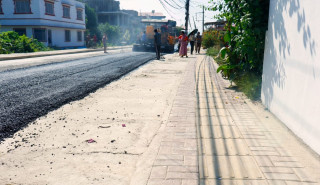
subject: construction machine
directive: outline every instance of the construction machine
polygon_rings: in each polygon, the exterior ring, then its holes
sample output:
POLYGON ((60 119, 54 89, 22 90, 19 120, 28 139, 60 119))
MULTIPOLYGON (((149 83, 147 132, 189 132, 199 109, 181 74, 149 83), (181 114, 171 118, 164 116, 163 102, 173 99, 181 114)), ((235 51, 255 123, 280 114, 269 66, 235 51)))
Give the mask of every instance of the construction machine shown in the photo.
POLYGON ((167 20, 144 19, 143 19, 141 22, 144 26, 144 31, 146 35, 144 39, 140 39, 142 38, 142 33, 140 36, 136 44, 133 45, 133 51, 153 52, 155 51, 154 38, 154 31, 156 28, 161 35, 161 52, 164 53, 173 53, 174 51, 175 39, 174 30, 175 32, 176 23, 175 21, 167 20))

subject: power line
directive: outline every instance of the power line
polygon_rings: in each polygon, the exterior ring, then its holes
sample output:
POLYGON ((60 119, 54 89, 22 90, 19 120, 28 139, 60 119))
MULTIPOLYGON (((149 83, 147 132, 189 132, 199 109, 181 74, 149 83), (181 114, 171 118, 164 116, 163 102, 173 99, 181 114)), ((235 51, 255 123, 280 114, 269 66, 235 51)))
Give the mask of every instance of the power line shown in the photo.
POLYGON ((163 0, 166 4, 175 9, 176 9, 180 10, 181 8, 174 6, 166 0, 163 0))
POLYGON ((172 12, 170 14, 170 10, 169 10, 167 6, 166 8, 166 5, 161 1, 163 0, 159 0, 159 1, 165 10, 172 18, 177 19, 171 14, 172 12))
POLYGON ((185 4, 186 9, 186 13, 184 14, 186 14, 185 21, 185 25, 186 33, 188 33, 188 27, 189 15, 190 1, 191 0, 186 0, 186 6, 185 4))
POLYGON ((184 7, 179 4, 174 0, 168 0, 173 3, 178 7, 182 9, 184 7))

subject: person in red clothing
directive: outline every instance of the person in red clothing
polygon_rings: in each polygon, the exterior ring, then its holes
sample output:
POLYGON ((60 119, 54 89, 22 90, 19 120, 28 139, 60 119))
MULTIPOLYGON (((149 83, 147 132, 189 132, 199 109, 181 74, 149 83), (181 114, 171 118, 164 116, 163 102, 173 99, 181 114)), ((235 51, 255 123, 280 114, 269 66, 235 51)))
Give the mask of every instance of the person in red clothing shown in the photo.
POLYGON ((182 33, 179 37, 180 46, 179 55, 181 57, 185 56, 188 57, 187 53, 187 49, 188 41, 189 40, 187 36, 183 30, 182 33))
POLYGON ((97 36, 95 34, 93 37, 94 44, 96 45, 97 41, 97 36))

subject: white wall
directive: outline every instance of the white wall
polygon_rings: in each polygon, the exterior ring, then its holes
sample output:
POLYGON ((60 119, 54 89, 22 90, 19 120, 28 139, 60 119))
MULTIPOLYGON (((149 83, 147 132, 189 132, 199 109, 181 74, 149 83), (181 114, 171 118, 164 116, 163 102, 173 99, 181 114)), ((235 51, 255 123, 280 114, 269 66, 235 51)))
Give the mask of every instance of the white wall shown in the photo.
POLYGON ((299 137, 320 155, 320 23, 319 21, 320 1, 312 0, 271 0, 270 6, 269 25, 266 40, 263 75, 262 90, 262 100, 265 105, 299 137))
POLYGON ((17 25, 26 26, 30 25, 35 26, 44 26, 59 27, 75 29, 85 29, 85 8, 84 4, 74 0, 68 0, 54 1, 54 10, 55 16, 45 15, 45 0, 31 0, 31 8, 32 14, 14 14, 14 0, 2 0, 2 4, 3 14, 0 14, 0 25, 5 26, 12 26, 17 25), (70 19, 66 18, 63 18, 63 14, 62 3, 66 3, 70 5, 70 19), (76 9, 78 8, 83 8, 83 20, 77 20, 77 16, 76 9))
POLYGON ((52 29, 50 28, 52 31, 52 42, 53 46, 60 47, 69 47, 82 46, 86 45, 84 43, 84 34, 83 30, 69 29, 71 34, 71 41, 69 42, 65 42, 65 29, 61 28, 56 28, 52 29), (77 36, 77 31, 82 31, 82 40, 83 41, 79 42, 77 36))
POLYGON ((14 1, 12 0, 2 0, 2 6, 3 14, 0 14, 0 19, 3 18, 38 18, 40 15, 39 4, 39 0, 31 0, 31 10, 32 14, 14 14, 14 1))
MULTIPOLYGON (((0 14, 0 32, 9 31, 13 31, 13 28, 26 28, 28 38, 33 36, 33 28, 44 28, 52 30, 52 45, 59 47, 71 47, 84 46, 84 38, 80 43, 77 39, 77 31, 85 31, 85 8, 84 4, 74 0, 66 0, 54 1, 54 10, 55 16, 45 15, 45 0, 31 0, 31 8, 32 14, 14 14, 14 0, 2 0, 2 8, 4 14, 0 14), (70 19, 63 17, 62 3, 70 4, 70 19), (76 8, 83 8, 83 20, 77 20, 77 15, 76 8), (65 29, 71 30, 71 42, 65 42, 65 29)), ((45 45, 49 45, 46 41, 45 45)))

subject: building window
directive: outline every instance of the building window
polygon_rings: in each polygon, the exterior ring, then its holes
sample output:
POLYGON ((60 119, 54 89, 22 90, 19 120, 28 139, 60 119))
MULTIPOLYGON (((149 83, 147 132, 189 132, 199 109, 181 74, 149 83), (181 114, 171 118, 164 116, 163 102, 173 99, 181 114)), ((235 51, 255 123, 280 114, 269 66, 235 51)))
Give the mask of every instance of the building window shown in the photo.
POLYGON ((15 33, 16 31, 20 36, 25 35, 26 35, 26 28, 15 28, 13 29, 15 33))
POLYGON ((71 34, 70 30, 65 30, 65 42, 70 42, 71 40, 71 34))
POLYGON ((83 10, 81 9, 77 9, 77 20, 83 20, 83 10))
POLYGON ((70 6, 66 5, 63 5, 63 18, 70 18, 70 6))
POLYGON ((55 15, 54 12, 54 2, 49 1, 45 1, 45 13, 46 15, 50 15, 54 16, 55 15))
POLYGON ((77 34, 78 41, 81 42, 82 40, 82 36, 83 38, 82 33, 82 31, 78 31, 77 34))
POLYGON ((30 0, 14 0, 15 8, 15 14, 29 14, 33 13, 31 11, 31 4, 30 0))
POLYGON ((46 29, 44 28, 34 28, 33 31, 33 37, 39 41, 42 42, 46 42, 46 29))
POLYGON ((2 5, 2 0, 0 0, 0 14, 3 14, 2 5))

